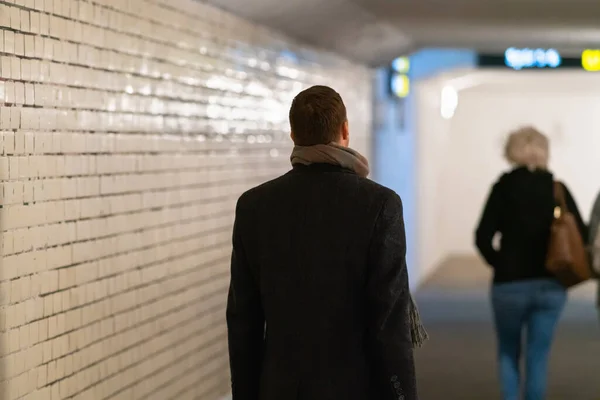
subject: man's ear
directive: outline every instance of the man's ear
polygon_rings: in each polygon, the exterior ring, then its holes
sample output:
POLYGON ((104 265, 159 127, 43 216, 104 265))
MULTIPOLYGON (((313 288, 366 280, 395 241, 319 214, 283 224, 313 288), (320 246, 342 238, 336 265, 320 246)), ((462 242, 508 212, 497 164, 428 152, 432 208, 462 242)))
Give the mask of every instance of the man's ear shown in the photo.
POLYGON ((350 141, 349 140, 349 125, 347 120, 346 120, 343 125, 342 128, 342 140, 346 142, 350 141))

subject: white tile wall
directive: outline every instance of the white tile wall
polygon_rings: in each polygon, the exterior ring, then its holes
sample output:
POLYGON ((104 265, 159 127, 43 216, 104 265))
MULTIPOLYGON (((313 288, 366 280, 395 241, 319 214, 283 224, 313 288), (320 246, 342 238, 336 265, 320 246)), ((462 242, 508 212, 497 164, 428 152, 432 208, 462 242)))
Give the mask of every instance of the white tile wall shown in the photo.
POLYGON ((311 84, 324 83, 336 87, 347 100, 356 147, 368 153, 370 122, 370 72, 330 55, 302 48, 272 33, 196 1, 187 0, 0 0, 0 236, 2 255, 0 270, 0 400, 115 399, 221 399, 229 386, 224 317, 233 208, 239 193, 288 169, 289 146, 286 111, 295 92, 311 84))

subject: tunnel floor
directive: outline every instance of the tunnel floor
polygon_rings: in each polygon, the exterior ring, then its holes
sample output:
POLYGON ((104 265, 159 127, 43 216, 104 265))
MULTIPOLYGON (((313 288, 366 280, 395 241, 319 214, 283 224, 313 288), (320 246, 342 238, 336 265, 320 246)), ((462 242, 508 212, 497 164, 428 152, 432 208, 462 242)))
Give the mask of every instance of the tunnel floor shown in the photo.
MULTIPOLYGON (((500 400, 495 363, 495 345, 488 293, 491 272, 476 258, 456 258, 445 263, 422 287, 416 295, 423 320, 431 338, 422 349, 416 351, 416 360, 420 400, 500 400)), ((595 284, 586 284, 570 292, 568 304, 560 322, 551 358, 548 400, 600 400, 600 332, 597 312, 595 308, 595 284)))

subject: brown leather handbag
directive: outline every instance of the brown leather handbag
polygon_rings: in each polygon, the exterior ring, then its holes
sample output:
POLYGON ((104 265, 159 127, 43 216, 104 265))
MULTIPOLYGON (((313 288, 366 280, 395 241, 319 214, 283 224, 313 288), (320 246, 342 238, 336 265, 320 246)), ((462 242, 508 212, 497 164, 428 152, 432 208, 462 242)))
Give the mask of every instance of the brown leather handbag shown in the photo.
POLYGON ((589 263, 589 261, 583 239, 579 231, 576 220, 572 213, 568 209, 566 203, 564 189, 563 185, 559 182, 554 182, 554 194, 556 205, 554 209, 554 219, 552 223, 546 263, 546 268, 550 272, 567 288, 572 287, 591 278, 592 274, 589 263))

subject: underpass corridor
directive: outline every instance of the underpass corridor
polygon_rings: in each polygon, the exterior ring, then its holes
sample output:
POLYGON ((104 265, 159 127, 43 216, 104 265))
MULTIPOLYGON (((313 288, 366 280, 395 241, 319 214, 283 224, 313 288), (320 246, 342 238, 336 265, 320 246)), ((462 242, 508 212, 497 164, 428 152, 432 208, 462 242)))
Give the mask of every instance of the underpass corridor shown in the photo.
MULTIPOLYGON (((490 271, 477 257, 452 257, 443 263, 418 291, 416 296, 423 319, 430 335, 430 339, 423 348, 416 351, 418 383, 421 400, 501 400, 496 372, 495 340, 489 299, 490 271)), ((551 356, 548 400, 596 400, 600 395, 600 383, 597 372, 600 368, 600 331, 597 311, 594 307, 595 297, 595 283, 588 283, 570 292, 567 306, 559 324, 556 338, 551 356)))
MULTIPOLYGON (((600 40, 598 1, 562 0, 540 8, 538 0, 501 1, 449 0, 441 9, 439 0, 338 0, 0 0, 0 400, 225 400, 231 391, 226 312, 231 273, 232 238, 237 200, 248 190, 289 172, 293 146, 289 113, 294 97, 312 86, 329 86, 342 98, 337 129, 348 129, 349 145, 370 162, 363 176, 391 189, 401 197, 406 241, 395 249, 406 247, 412 287, 431 340, 416 352, 420 400, 499 400, 494 338, 488 298, 490 270, 474 257, 463 257, 436 264, 450 254, 474 254, 472 234, 490 185, 508 166, 502 156, 506 134, 524 124, 534 124, 551 138, 551 169, 570 186, 586 220, 600 183, 594 173, 600 170, 600 75, 582 69, 600 70, 600 50, 588 49, 586 61, 581 51, 600 40)), ((573 291, 559 329, 552 358, 549 400, 600 400, 600 331, 592 283, 573 291)), ((352 211, 339 220, 350 221, 359 213, 352 211)))

